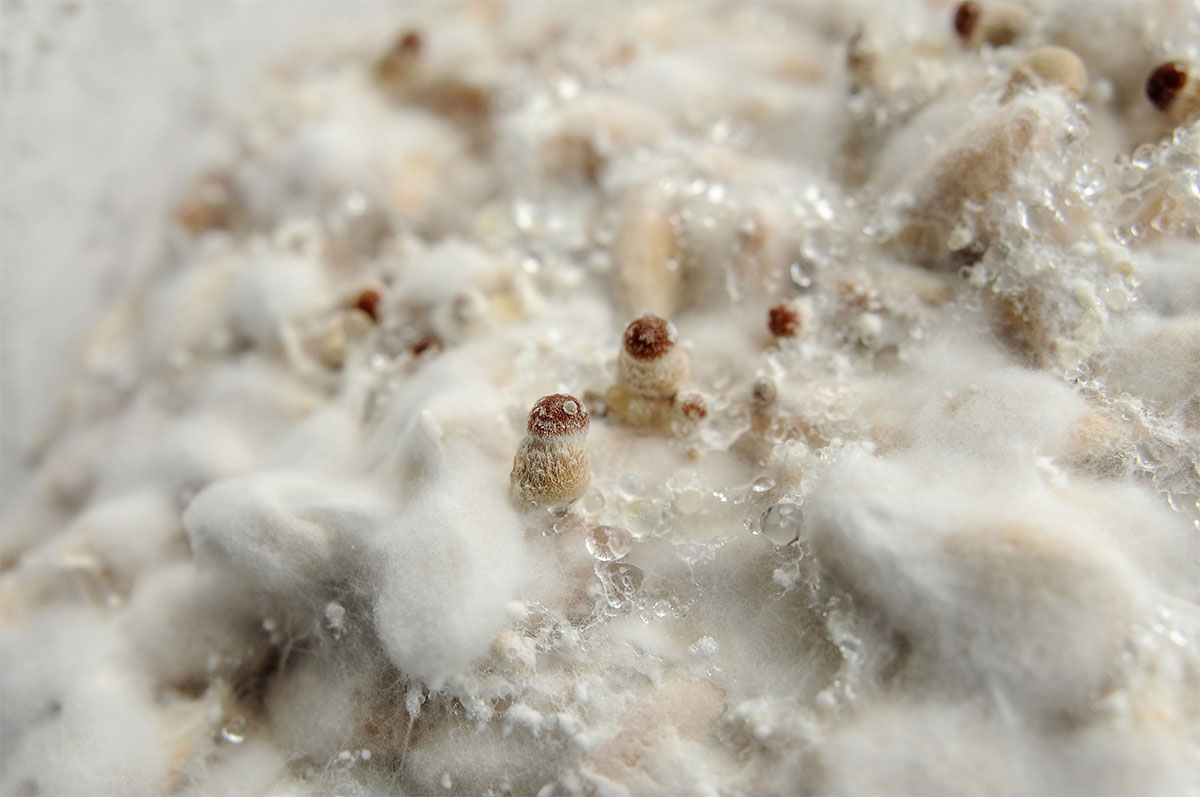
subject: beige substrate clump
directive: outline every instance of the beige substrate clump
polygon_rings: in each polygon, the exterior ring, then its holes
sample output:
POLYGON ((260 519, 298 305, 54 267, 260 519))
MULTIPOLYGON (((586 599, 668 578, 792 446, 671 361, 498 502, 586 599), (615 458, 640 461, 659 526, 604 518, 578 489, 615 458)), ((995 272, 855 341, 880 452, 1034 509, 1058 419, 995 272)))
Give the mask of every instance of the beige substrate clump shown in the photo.
POLYGON ((1195 794, 1200 745, 1200 124, 1195 117, 1200 10, 1186 3, 864 2, 847 4, 475 3, 401 6, 388 26, 336 39, 323 30, 220 117, 174 205, 141 225, 164 224, 164 266, 119 300, 88 342, 57 418, 29 458, 29 489, 6 500, 0 560, 0 794, 389 794, 539 795, 820 794, 1195 794))

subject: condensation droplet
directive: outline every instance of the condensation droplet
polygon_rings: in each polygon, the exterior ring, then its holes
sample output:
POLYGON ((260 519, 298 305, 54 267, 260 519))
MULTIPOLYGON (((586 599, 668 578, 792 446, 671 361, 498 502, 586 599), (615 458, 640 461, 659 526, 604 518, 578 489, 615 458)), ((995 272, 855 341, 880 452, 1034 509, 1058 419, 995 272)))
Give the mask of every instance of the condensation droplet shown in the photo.
POLYGON ((618 487, 624 495, 631 497, 640 494, 642 487, 641 481, 637 474, 630 472, 626 472, 620 476, 618 483, 618 487))
POLYGON ((800 262, 793 262, 789 268, 789 276, 794 286, 802 291, 808 291, 813 285, 813 280, 804 264, 800 262))
POLYGON ((586 538, 586 545, 590 555, 603 562, 619 560, 629 552, 632 542, 631 536, 626 532, 618 528, 610 526, 598 526, 588 530, 586 538))
POLYGON ((241 716, 233 718, 221 728, 220 733, 222 739, 231 744, 240 744, 245 740, 246 732, 246 722, 241 716))
POLYGON ((603 588, 606 602, 614 609, 628 608, 632 606, 644 580, 644 575, 640 568, 629 564, 614 562, 602 562, 595 565, 594 570, 603 588))
POLYGON ((694 488, 685 488, 678 493, 675 497, 675 507, 681 514, 690 515, 700 512, 703 507, 704 495, 701 490, 694 488))
POLYGON ((763 476, 755 480, 752 485, 751 488, 754 493, 763 493, 773 489, 776 485, 775 480, 767 476, 763 476))
POLYGON ((645 500, 633 501, 627 508, 625 513, 630 532, 637 538, 650 534, 657 530, 662 520, 662 512, 653 502, 645 500))
POLYGON ((794 503, 785 501, 773 505, 763 512, 759 520, 758 533, 765 537, 775 545, 787 545, 797 539, 803 519, 803 513, 801 507, 794 503))

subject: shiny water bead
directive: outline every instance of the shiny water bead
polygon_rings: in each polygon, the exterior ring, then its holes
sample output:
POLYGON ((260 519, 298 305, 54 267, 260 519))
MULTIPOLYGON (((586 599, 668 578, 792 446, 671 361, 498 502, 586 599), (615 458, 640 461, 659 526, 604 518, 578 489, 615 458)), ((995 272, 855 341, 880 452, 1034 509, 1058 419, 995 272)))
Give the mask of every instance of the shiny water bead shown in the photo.
POLYGON ((789 268, 789 277, 795 287, 801 291, 807 291, 813 287, 813 279, 804 263, 798 262, 793 262, 789 268))
POLYGON ((763 476, 756 479, 751 486, 751 491, 755 493, 764 493, 772 489, 776 486, 775 480, 767 476, 763 476))
POLYGON ((586 538, 586 546, 590 554, 599 561, 606 562, 619 560, 629 552, 632 544, 632 538, 627 532, 612 526, 597 526, 588 530, 586 538))
POLYGON ((231 744, 240 744, 245 741, 246 735, 246 722, 244 718, 238 716, 233 718, 220 729, 220 735, 223 740, 231 744))
POLYGON ((758 533, 765 537, 775 545, 786 545, 794 541, 798 538, 803 518, 803 511, 799 505, 792 502, 784 501, 773 505, 763 512, 759 520, 758 533))
POLYGON ((651 501, 645 500, 639 500, 633 502, 626 507, 625 516, 630 531, 636 537, 641 537, 657 531, 662 521, 662 513, 659 507, 651 501))
POLYGON ((601 583, 606 601, 611 608, 618 609, 632 608, 644 581, 644 572, 639 568, 630 564, 615 562, 599 562, 594 566, 594 571, 601 583))
POLYGON ((692 487, 687 487, 679 491, 676 495, 674 501, 675 507, 679 513, 686 515, 692 515, 698 513, 703 509, 704 499, 704 493, 699 489, 692 487))

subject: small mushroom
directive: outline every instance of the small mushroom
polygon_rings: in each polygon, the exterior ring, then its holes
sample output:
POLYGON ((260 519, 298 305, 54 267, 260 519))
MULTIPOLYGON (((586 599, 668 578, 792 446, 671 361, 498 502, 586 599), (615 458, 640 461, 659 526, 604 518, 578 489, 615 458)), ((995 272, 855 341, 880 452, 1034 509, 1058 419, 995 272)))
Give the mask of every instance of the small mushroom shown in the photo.
POLYGON ((376 75, 383 84, 393 90, 403 89, 411 82, 424 44, 421 34, 414 30, 407 30, 401 33, 387 53, 376 63, 376 75))
POLYGON ((794 302, 785 301, 773 306, 768 313, 768 329, 775 338, 795 338, 802 329, 802 322, 799 310, 794 302))
POLYGON ((978 48, 985 44, 995 47, 999 47, 1012 44, 1025 32, 1029 24, 1029 15, 1023 8, 1006 3, 980 3, 973 0, 965 0, 956 7, 953 23, 954 30, 967 47, 978 48))
POLYGON ((687 364, 682 352, 676 347, 677 334, 673 324, 657 316, 645 315, 631 322, 624 333, 622 350, 618 364, 618 377, 621 385, 635 394, 669 399, 673 397, 686 378, 687 364))
POLYGON ((1147 97, 1173 127, 1200 117, 1200 82, 1194 77, 1195 66, 1182 61, 1169 61, 1158 65, 1148 77, 1145 88, 1147 97))
POLYGON ((528 417, 527 432, 517 452, 511 474, 511 480, 514 496, 524 504, 549 505, 572 502, 582 496, 589 482, 589 462, 586 439, 590 419, 588 411, 580 400, 568 394, 552 394, 537 400, 528 417))
MULTIPOLYGON (((631 322, 626 329, 618 362, 618 383, 606 393, 606 404, 627 425, 644 428, 669 428, 676 415, 676 396, 687 379, 688 365, 683 351, 676 345, 677 335, 674 326, 664 319, 653 315, 645 315, 631 322)), ((683 417, 694 421, 700 417, 695 405, 689 411, 680 406, 683 417)))

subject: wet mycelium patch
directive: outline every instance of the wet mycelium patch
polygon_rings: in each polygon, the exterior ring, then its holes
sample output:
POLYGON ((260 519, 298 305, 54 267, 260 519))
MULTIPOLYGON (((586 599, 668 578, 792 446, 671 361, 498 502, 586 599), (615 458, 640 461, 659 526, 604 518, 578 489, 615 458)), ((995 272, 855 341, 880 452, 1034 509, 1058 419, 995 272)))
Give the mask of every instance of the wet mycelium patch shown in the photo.
POLYGON ((526 794, 1193 794, 1200 751, 1200 438, 1200 10, 1183 3, 619 4, 490 3, 401 8, 393 29, 311 48, 271 72, 221 128, 225 140, 180 191, 166 235, 170 262, 117 304, 89 341, 57 422, 31 457, 32 487, 7 507, 0 553, 0 791, 7 793, 526 794))

